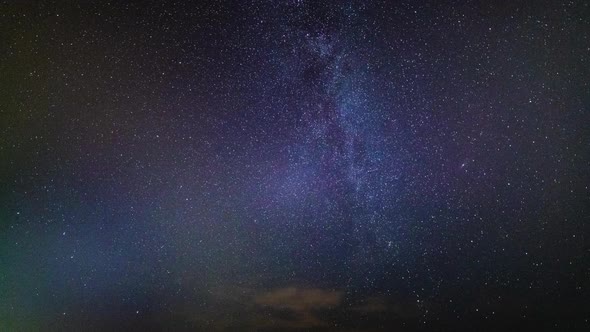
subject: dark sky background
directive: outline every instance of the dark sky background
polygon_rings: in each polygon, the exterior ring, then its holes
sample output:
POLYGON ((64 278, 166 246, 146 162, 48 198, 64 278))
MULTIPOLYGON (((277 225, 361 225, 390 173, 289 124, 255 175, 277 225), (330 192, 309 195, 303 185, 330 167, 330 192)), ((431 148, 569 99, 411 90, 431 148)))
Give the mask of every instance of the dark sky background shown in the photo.
POLYGON ((11 1, 0 6, 0 331, 375 331, 590 330, 590 3, 586 1, 278 1, 153 1, 59 1, 55 4, 11 1))

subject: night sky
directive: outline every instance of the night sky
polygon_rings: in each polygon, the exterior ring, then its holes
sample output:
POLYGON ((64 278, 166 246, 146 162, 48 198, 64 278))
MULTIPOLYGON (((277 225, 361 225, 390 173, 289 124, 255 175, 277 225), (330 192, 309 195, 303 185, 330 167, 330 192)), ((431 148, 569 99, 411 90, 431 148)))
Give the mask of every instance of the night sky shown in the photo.
POLYGON ((589 331, 590 325, 590 1, 377 1, 245 0, 156 2, 140 1, 68 1, 46 2, 12 1, 0 4, 0 331, 522 331, 526 330, 589 331))

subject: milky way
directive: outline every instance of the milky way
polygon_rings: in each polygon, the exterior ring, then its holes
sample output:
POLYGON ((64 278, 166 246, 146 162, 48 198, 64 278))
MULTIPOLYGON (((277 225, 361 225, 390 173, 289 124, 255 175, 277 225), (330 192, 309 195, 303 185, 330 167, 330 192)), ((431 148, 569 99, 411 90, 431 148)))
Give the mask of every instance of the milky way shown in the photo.
POLYGON ((588 330, 590 147, 590 7, 585 1, 271 1, 255 0, 41 4, 11 2, 0 9, 0 83, 0 288, 0 329, 10 331, 56 330, 327 331, 588 330))

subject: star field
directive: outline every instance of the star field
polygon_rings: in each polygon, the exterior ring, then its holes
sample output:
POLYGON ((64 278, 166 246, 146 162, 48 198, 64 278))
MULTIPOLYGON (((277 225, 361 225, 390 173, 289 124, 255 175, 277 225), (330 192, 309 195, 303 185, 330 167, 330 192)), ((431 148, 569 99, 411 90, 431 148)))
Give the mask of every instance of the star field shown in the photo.
POLYGON ((584 1, 254 1, 230 1, 5 3, 0 6, 0 305, 0 330, 13 331, 382 331, 585 330, 589 329, 590 115, 590 5, 584 1))

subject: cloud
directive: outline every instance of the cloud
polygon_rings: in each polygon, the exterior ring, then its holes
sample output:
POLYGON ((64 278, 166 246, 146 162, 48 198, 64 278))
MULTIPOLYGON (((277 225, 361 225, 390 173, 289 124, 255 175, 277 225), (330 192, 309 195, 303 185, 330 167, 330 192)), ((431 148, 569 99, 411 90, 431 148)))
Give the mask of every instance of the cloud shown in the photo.
POLYGON ((261 328, 267 326, 287 328, 308 328, 329 325, 326 321, 322 320, 318 314, 320 311, 333 309, 339 306, 342 302, 344 294, 340 291, 319 289, 317 288, 308 288, 286 287, 258 294, 254 299, 255 304, 264 308, 271 319, 266 318, 258 320, 258 324, 261 328))
POLYGON ((331 308, 338 306, 342 301, 343 297, 343 293, 340 291, 327 290, 315 288, 308 289, 292 287, 288 287, 286 288, 282 288, 258 295, 255 299, 255 303, 260 305, 283 309, 289 309, 297 311, 331 308))
POLYGON ((264 289, 240 285, 226 284, 210 288, 194 294, 189 292, 184 300, 174 303, 171 316, 159 317, 164 321, 183 321, 185 325, 196 330, 219 331, 237 330, 244 331, 293 331, 310 330, 333 331, 373 331, 382 330, 386 327, 393 327, 397 330, 404 330, 404 324, 409 321, 413 321, 420 315, 420 309, 416 302, 406 298, 392 298, 378 294, 371 296, 346 297, 343 289, 316 288, 291 285, 272 289, 264 289))

